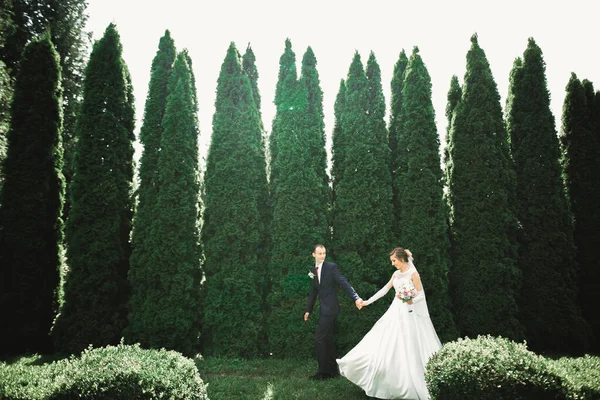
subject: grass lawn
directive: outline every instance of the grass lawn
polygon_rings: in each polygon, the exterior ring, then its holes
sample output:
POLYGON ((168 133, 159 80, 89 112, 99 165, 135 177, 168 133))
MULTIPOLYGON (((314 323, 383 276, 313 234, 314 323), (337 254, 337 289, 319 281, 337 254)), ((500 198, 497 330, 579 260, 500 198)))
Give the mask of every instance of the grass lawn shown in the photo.
POLYGON ((294 400, 364 400, 368 398, 361 389, 343 377, 322 381, 313 381, 308 378, 317 371, 317 362, 313 360, 306 361, 292 360, 250 360, 215 358, 207 358, 195 361, 201 377, 208 386, 208 395, 211 400, 269 400, 273 399, 294 400))

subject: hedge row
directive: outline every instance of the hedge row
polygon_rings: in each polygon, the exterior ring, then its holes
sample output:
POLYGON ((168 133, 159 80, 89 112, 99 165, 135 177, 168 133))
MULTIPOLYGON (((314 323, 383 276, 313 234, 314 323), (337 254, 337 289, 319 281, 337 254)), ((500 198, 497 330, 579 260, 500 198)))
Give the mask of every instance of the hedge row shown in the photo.
POLYGON ((207 399, 206 385, 200 377, 193 360, 183 357, 180 353, 163 350, 145 350, 136 345, 122 345, 110 346, 96 349, 88 348, 78 358, 74 357, 40 365, 38 356, 22 358, 14 364, 0 363, 0 399, 12 400, 69 399, 79 398, 116 400, 155 399, 169 399, 202 400, 207 399))
POLYGON ((600 399, 600 357, 587 356, 578 358, 563 358, 555 360, 538 355, 528 350, 525 343, 517 343, 501 337, 492 337, 488 335, 472 339, 466 338, 445 344, 442 349, 431 358, 427 365, 426 379, 432 399, 438 400, 471 399, 485 400, 552 399, 600 399))

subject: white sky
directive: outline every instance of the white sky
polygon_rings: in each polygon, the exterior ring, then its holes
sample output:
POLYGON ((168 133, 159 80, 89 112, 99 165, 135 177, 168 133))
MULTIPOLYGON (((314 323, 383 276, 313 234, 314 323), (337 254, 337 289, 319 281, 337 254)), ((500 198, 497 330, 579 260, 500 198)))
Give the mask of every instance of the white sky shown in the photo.
POLYGON ((113 21, 117 26, 123 46, 123 56, 130 70, 136 99, 136 134, 141 126, 152 61, 157 51, 160 37, 169 29, 178 51, 187 48, 192 59, 196 80, 199 110, 201 154, 205 156, 210 140, 217 78, 229 44, 233 41, 242 55, 249 42, 256 56, 264 126, 270 132, 275 110, 273 102, 279 67, 279 59, 284 50, 286 37, 290 39, 296 56, 298 72, 303 54, 309 45, 314 51, 323 92, 326 129, 329 144, 334 122, 333 107, 341 79, 345 79, 354 53, 358 51, 365 66, 369 55, 373 51, 381 68, 383 88, 388 109, 390 100, 390 84, 394 66, 403 48, 409 57, 414 46, 418 46, 432 81, 432 93, 438 131, 443 140, 446 125, 445 108, 451 77, 457 75, 462 86, 470 38, 475 32, 488 59, 501 96, 504 109, 509 80, 509 74, 515 58, 523 55, 529 37, 533 37, 542 50, 546 64, 546 76, 558 132, 566 85, 572 72, 593 82, 596 90, 600 90, 600 54, 598 50, 600 3, 596 0, 549 1, 545 0, 506 0, 493 2, 484 0, 306 0, 291 2, 272 0, 171 0, 167 2, 151 0, 89 0, 87 29, 93 32, 93 39, 99 39, 108 25, 113 21))

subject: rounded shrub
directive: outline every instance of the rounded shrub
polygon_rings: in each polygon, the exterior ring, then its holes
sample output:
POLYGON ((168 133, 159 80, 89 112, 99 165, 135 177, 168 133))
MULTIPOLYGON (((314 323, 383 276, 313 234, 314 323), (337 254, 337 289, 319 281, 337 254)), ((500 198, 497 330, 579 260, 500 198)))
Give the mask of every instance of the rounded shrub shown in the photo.
POLYGON ((441 400, 468 399, 489 400, 546 399, 565 399, 562 388, 562 378, 551 370, 546 359, 528 350, 524 343, 517 343, 501 337, 494 337, 489 336, 479 336, 475 339, 463 338, 453 342, 446 343, 440 351, 432 356, 426 367, 426 381, 432 399, 441 400))
POLYGON ((14 364, 0 364, 0 399, 13 400, 36 400, 95 399, 118 400, 158 399, 207 400, 207 385, 203 382, 193 361, 174 351, 142 349, 139 345, 122 345, 86 349, 79 358, 74 356, 47 364, 26 358, 14 364))

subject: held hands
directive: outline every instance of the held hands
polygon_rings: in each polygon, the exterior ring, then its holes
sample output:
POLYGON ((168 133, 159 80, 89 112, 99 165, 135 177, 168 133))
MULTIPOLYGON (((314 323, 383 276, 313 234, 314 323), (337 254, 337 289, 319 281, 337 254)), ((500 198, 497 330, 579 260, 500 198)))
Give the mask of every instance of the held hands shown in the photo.
POLYGON ((361 310, 362 307, 366 305, 361 298, 358 298, 355 302, 355 304, 358 310, 361 310))

